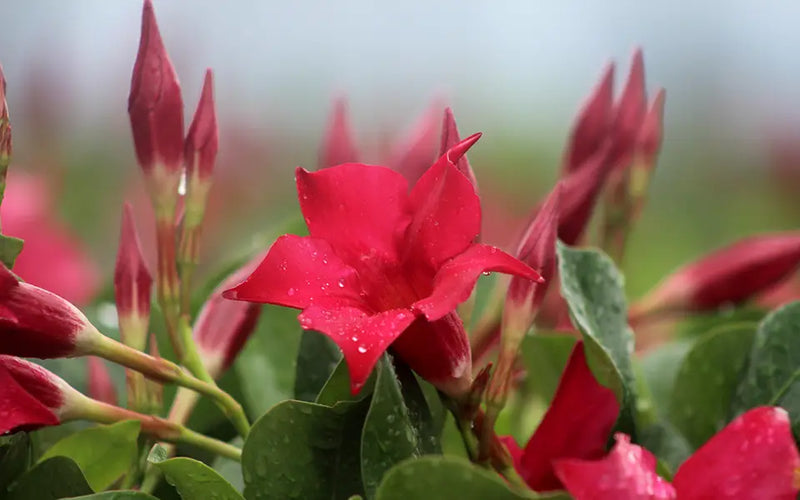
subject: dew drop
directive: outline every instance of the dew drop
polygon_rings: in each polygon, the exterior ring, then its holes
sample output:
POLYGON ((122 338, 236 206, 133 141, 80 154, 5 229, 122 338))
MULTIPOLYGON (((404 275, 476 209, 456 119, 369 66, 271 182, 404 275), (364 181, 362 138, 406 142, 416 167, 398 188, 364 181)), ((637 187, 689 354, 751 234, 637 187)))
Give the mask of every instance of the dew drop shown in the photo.
POLYGON ((287 290, 287 294, 290 296, 294 296, 296 292, 295 288, 292 287, 287 290))
POLYGON ((344 278, 340 278, 338 282, 338 287, 340 288, 344 288, 345 284, 345 280, 344 278))
POLYGON ((367 348, 364 346, 362 345, 357 348, 357 349, 359 353, 364 354, 367 352, 367 348))

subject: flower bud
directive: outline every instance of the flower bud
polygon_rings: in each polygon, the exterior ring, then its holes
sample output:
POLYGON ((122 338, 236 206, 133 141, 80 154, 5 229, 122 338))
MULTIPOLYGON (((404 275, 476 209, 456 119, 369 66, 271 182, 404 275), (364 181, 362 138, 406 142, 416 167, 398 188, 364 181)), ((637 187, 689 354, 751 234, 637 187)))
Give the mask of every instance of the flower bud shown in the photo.
POLYGON ((80 394, 61 379, 38 365, 13 356, 0 355, 0 400, 3 410, 0 414, 0 434, 22 430, 29 431, 45 426, 58 425, 70 414, 70 404, 80 398, 80 394))
POLYGON ((88 393, 91 398, 98 400, 111 405, 117 405, 117 393, 109 372, 103 360, 93 356, 87 358, 88 384, 88 393))
POLYGON ((637 48, 633 55, 628 79, 614 111, 612 128, 613 144, 609 159, 615 168, 626 168, 630 165, 634 149, 646 110, 647 101, 645 85, 645 79, 643 55, 641 49, 637 48))
POLYGON ((124 343, 138 350, 145 350, 151 303, 152 277, 143 257, 140 243, 133 217, 131 204, 125 203, 123 207, 123 212, 119 248, 117 256, 114 278, 115 299, 119 320, 121 338, 124 343))
POLYGON ((575 245, 580 239, 589 222, 594 209, 597 198, 603 187, 609 172, 608 154, 610 145, 607 141, 604 146, 586 160, 585 164, 566 177, 562 179, 563 185, 561 197, 558 233, 558 238, 568 245, 575 245))
POLYGON ((145 0, 143 9, 140 42, 137 57, 133 69, 128 107, 137 159, 146 176, 151 196, 158 203, 174 203, 183 165, 183 106, 178 79, 159 32, 151 0, 145 0))
POLYGON ((411 184, 415 183, 428 169, 436 160, 437 147, 439 142, 439 119, 440 107, 438 102, 434 102, 425 113, 412 128, 409 134, 396 143, 390 156, 389 165, 395 170, 403 174, 411 184))
POLYGON ((184 151, 186 164, 186 171, 188 187, 185 204, 184 224, 190 227, 199 226, 202 221, 215 162, 218 150, 218 129, 213 94, 213 75, 209 68, 206 72, 201 96, 194 117, 187 134, 184 151))
POLYGON ((231 300, 223 298, 223 292, 242 282, 253 273, 265 255, 259 255, 227 278, 215 289, 200 311, 193 329, 193 337, 197 345, 198 353, 211 376, 216 379, 230 366, 255 328, 261 312, 261 304, 231 300))
POLYGON ((359 155, 355 144, 353 138, 347 115, 347 104, 345 98, 338 98, 334 102, 327 130, 324 137, 320 155, 318 168, 322 169, 345 163, 358 162, 359 155))
POLYGON ((613 115, 613 93, 614 67, 613 63, 609 63, 597 85, 579 113, 572 130, 562 168, 562 178, 580 169, 605 143, 611 130, 613 115))
POLYGON ((651 102, 646 114, 643 119, 637 138, 637 148, 642 158, 644 164, 651 168, 655 165, 656 159, 660 149, 663 137, 663 122, 665 98, 665 89, 659 89, 651 102))
MULTIPOLYGON (((445 108, 442 126, 441 144, 439 154, 440 156, 445 154, 449 150, 461 141, 454 116, 451 107, 445 108)), ((464 154, 455 164, 456 168, 469 179, 470 182, 477 191, 478 184, 474 173, 466 156, 464 154)))
POLYGON ((631 316, 637 318, 665 313, 697 312, 713 310, 728 304, 736 304, 744 301, 789 277, 800 264, 800 232, 786 232, 748 237, 722 249, 717 250, 698 260, 678 269, 631 309, 631 316))
POLYGON ((79 310, 62 298, 50 292, 18 280, 4 265, 0 264, 0 354, 24 357, 46 358, 72 357, 90 353, 95 339, 102 336, 79 310))

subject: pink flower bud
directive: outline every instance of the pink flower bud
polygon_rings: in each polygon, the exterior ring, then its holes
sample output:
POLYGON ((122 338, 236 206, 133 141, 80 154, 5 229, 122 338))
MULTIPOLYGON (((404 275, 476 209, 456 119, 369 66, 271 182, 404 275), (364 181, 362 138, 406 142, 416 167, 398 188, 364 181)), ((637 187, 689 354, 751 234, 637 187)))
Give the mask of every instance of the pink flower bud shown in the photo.
POLYGON ((349 123, 347 115, 347 104, 345 98, 339 98, 334 101, 332 110, 320 153, 319 166, 320 169, 331 167, 336 165, 358 161, 359 155, 353 139, 352 130, 349 123))
POLYGON ((617 168, 626 168, 631 162, 633 152, 646 110, 647 101, 645 85, 645 79, 643 55, 641 49, 637 48, 634 52, 627 82, 614 111, 612 128, 613 144, 610 154, 610 162, 617 168))
POLYGON ((29 431, 45 426, 58 425, 62 421, 70 394, 76 392, 61 379, 38 365, 13 356, 0 355, 0 409, 0 434, 24 430, 29 431))
POLYGON ((178 78, 165 48, 157 25, 151 0, 145 0, 143 9, 140 44, 133 70, 128 106, 137 158, 142 169, 149 174, 157 164, 168 172, 179 173, 183 166, 183 106, 178 78))
MULTIPOLYGON (((439 155, 443 155, 454 146, 461 142, 461 139, 457 128, 455 119, 451 107, 446 107, 444 113, 442 128, 441 145, 439 155)), ((456 168, 468 178, 477 191, 477 180, 468 160, 465 154, 455 164, 456 168)))
POLYGON ((569 141, 564 161, 562 177, 576 171, 590 159, 605 143, 611 130, 613 111, 613 97, 614 63, 609 63, 604 71, 603 75, 581 110, 574 124, 569 141))
POLYGON ((440 138, 438 128, 440 124, 439 118, 441 107, 438 102, 434 102, 425 113, 412 128, 409 134, 396 143, 390 156, 389 165, 395 170, 403 174, 409 182, 413 184, 422 176, 435 161, 440 138))
POLYGON ((120 326, 120 330, 123 342, 139 350, 143 350, 146 343, 147 324, 149 320, 151 301, 151 293, 153 280, 150 272, 144 260, 139 239, 134 222, 131 204, 125 203, 123 207, 123 213, 119 247, 116 264, 114 278, 115 297, 120 326))
POLYGON ((90 355, 87 360, 88 384, 88 393, 90 397, 108 404, 113 405, 117 405, 117 393, 109 372, 107 367, 102 359, 90 355))
POLYGON ((253 273, 265 255, 259 255, 227 278, 216 288, 202 308, 195 323, 193 333, 200 355, 210 374, 215 378, 222 374, 232 363, 254 330, 261 312, 261 304, 228 300, 222 296, 224 291, 240 283, 253 273))
POLYGON ((651 167, 655 165, 656 158, 659 152, 661 146, 663 135, 663 121, 665 97, 665 89, 659 89, 651 103, 643 120, 638 134, 637 143, 637 148, 642 156, 645 163, 651 167))
POLYGON ((78 356, 90 352, 94 341, 101 335, 78 309, 62 298, 48 291, 20 281, 4 266, 0 264, 0 354, 5 354, 22 357, 51 358, 78 356))
POLYGON ((704 257, 677 270, 632 308, 631 315, 635 317, 658 313, 669 313, 713 310, 727 304, 735 304, 744 301, 790 276, 800 264, 800 232, 786 232, 749 237, 711 253, 704 257))
POLYGON ((560 202, 564 184, 560 182, 547 197, 543 205, 529 225, 519 243, 516 255, 518 259, 537 270, 545 281, 543 283, 522 279, 516 276, 512 277, 507 294, 506 309, 506 324, 511 319, 509 315, 521 315, 525 318, 516 318, 515 324, 521 325, 525 332, 533 322, 533 317, 547 290, 551 280, 555 276, 556 264, 556 242, 559 223, 560 202))
POLYGON ((587 159, 583 165, 562 180, 563 185, 561 197, 558 236, 566 245, 574 245, 579 241, 591 218, 597 198, 603 187, 608 176, 610 163, 608 162, 609 142, 587 159))
POLYGON ((218 131, 213 93, 213 77, 211 69, 207 69, 200 99, 186 137, 184 153, 187 167, 187 177, 191 183, 195 175, 201 179, 209 179, 213 171, 218 149, 218 131))

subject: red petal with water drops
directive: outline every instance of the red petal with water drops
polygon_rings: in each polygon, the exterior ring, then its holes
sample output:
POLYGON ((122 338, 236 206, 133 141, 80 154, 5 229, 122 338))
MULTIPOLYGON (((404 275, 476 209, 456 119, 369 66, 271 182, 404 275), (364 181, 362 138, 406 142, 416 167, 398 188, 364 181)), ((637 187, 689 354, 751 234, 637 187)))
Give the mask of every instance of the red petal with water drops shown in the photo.
POLYGON ((615 435, 616 443, 611 452, 601 460, 591 461, 571 459, 559 460, 555 466, 559 478, 575 500, 667 500, 677 498, 675 489, 655 473, 656 459, 649 451, 630 442, 630 438, 626 435, 619 433, 615 435))
POLYGON ((793 438, 788 412, 778 407, 757 407, 738 417, 701 447, 680 466, 672 482, 681 500, 698 500, 707 498, 748 500, 767 499, 795 499, 798 493, 796 472, 800 466, 800 457, 793 438))
POLYGON ((441 318, 454 310, 456 306, 467 299, 470 295, 481 273, 486 272, 500 272, 513 275, 529 282, 541 281, 540 274, 524 263, 499 249, 486 245, 476 244, 471 246, 465 251, 445 263, 437 272, 432 293, 426 298, 418 301, 411 306, 416 310, 424 314, 430 322, 441 318))
POLYGON ((345 164, 334 168, 311 173, 301 168, 296 169, 297 187, 301 208, 311 236, 328 242, 344 261, 358 269, 368 261, 394 262, 398 260, 397 252, 399 242, 410 219, 408 204, 408 184, 404 177, 388 168, 358 164, 345 164))
POLYGON ((360 306, 362 302, 360 295, 361 288, 355 270, 346 264, 336 255, 328 242, 310 237, 302 237, 294 235, 283 235, 274 243, 263 260, 248 278, 236 286, 222 293, 225 298, 253 302, 274 304, 303 309, 315 303, 321 303, 339 306, 360 306))
POLYGON ((551 404, 542 421, 525 447, 521 461, 521 474, 531 488, 537 491, 547 491, 560 489, 562 484, 556 476, 553 464, 555 460, 568 458, 585 459, 595 459, 603 456, 609 436, 619 412, 619 405, 613 391, 601 385, 595 378, 586 362, 583 341, 578 341, 573 349, 551 404))
POLYGON ((402 309, 395 309, 373 314, 354 307, 325 308, 311 305, 300 314, 299 319, 301 326, 305 329, 312 329, 323 333, 330 337, 341 349, 348 366, 352 394, 357 393, 365 383, 377 361, 393 341, 414 321, 415 317, 412 312, 402 309))

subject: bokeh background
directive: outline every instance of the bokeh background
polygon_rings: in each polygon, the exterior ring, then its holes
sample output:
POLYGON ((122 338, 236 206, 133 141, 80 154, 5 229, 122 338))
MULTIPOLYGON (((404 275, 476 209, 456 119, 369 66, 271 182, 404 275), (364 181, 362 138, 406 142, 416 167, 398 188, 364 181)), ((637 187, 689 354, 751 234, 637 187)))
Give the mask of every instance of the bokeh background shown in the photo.
MULTIPOLYGON (((628 293, 637 297, 669 270, 693 256, 753 232, 797 227, 800 217, 796 193, 800 192, 800 98, 800 62, 795 53, 800 44, 800 3, 731 1, 649 3, 626 1, 600 2, 355 1, 237 2, 155 0, 160 28, 182 82, 188 123, 198 97, 204 68, 214 68, 221 137, 217 187, 212 194, 214 210, 202 245, 208 269, 253 242, 254 237, 297 211, 291 178, 296 164, 314 168, 332 97, 345 94, 364 158, 375 160, 386 144, 401 136, 435 102, 452 104, 462 135, 481 130, 485 135, 470 155, 484 198, 487 232, 495 243, 507 244, 511 230, 553 183, 572 119, 609 60, 617 63, 617 89, 624 81, 633 47, 643 47, 649 90, 667 88, 665 139, 649 206, 634 235, 626 263, 628 293)), ((78 237, 107 283, 115 255, 121 202, 132 200, 148 246, 148 209, 134 158, 126 107, 131 70, 138 43, 141 2, 94 0, 75 2, 36 0, 0 2, 0 57, 6 76, 14 130, 13 171, 45 176, 55 218, 78 237)))

